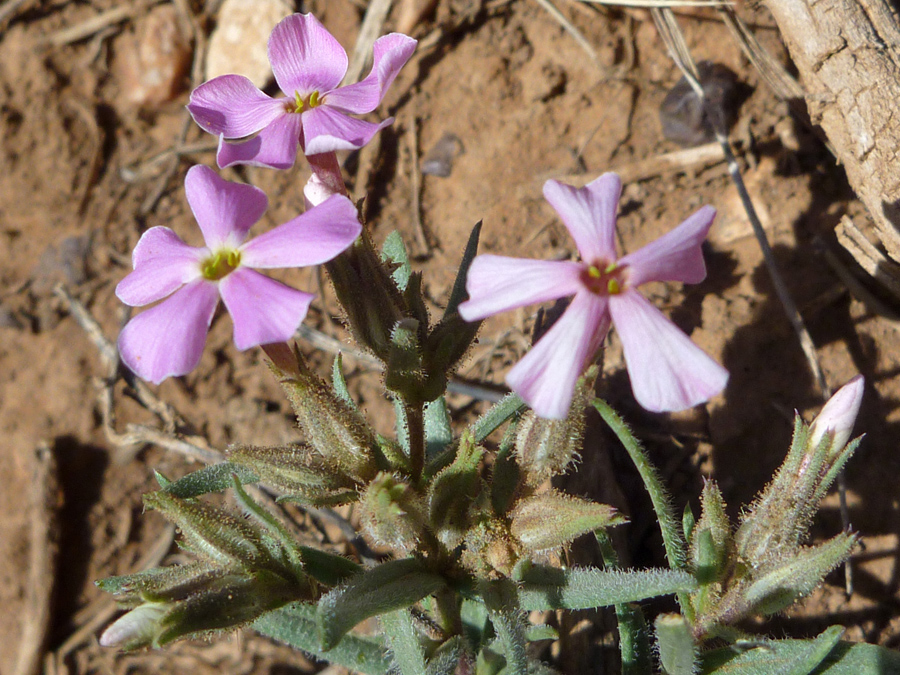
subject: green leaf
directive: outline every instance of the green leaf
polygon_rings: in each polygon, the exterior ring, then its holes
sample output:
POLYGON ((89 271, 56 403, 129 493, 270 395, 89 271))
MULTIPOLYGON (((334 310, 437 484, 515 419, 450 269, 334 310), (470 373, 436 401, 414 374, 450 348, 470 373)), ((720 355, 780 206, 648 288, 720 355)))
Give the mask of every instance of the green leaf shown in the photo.
POLYGON ((526 630, 526 639, 530 642, 534 642, 546 640, 555 640, 559 639, 558 631, 552 626, 544 624, 528 626, 526 630))
POLYGON ((346 381, 343 374, 342 365, 342 356, 339 352, 333 361, 332 374, 332 383, 334 391, 338 398, 342 400, 355 410, 359 410, 356 404, 349 392, 346 381))
POLYGON ((460 660, 466 655, 467 651, 465 640, 462 636, 457 635, 448 640, 440 646, 428 661, 427 667, 425 670, 425 675, 455 675, 458 671, 460 660))
POLYGON ((492 637, 492 628, 489 621, 487 609, 480 599, 468 598, 463 598, 460 607, 460 615, 465 635, 469 642, 476 650, 484 644, 488 638, 492 637))
POLYGON ((232 487, 232 476, 236 475, 241 484, 255 483, 260 480, 251 469, 228 462, 207 466, 163 487, 164 492, 183 499, 188 499, 214 492, 218 492, 232 487))
POLYGON ((395 414, 395 429, 396 439, 400 447, 407 457, 410 455, 410 440, 406 409, 400 397, 394 397, 393 403, 395 414))
MULTIPOLYGON (((622 675, 645 675, 653 670, 648 629, 640 606, 635 603, 619 603, 614 605, 618 627, 622 675)), ((605 567, 609 569, 619 569, 618 556, 606 531, 595 531, 595 535, 605 567)))
POLYGON ((318 606, 317 619, 320 643, 325 651, 333 648, 350 629, 369 617, 408 607, 437 591, 445 585, 443 578, 425 570, 418 560, 410 558, 384 563, 353 577, 349 581, 322 597, 318 606))
POLYGON ((876 645, 838 641, 844 628, 833 625, 814 640, 776 640, 766 641, 751 649, 740 651, 740 645, 714 650, 701 655, 700 675, 812 675, 875 675, 897 675, 900 671, 900 653, 876 645))
POLYGON ((497 581, 485 581, 480 584, 480 589, 492 623, 503 647, 506 664, 504 672, 508 675, 528 675, 528 660, 526 652, 526 640, 524 615, 518 605, 516 587, 511 580, 502 579, 497 581))
POLYGON ((690 626, 683 616, 676 614, 662 614, 657 617, 654 623, 656 634, 658 653, 662 671, 666 675, 695 675, 697 671, 697 648, 692 636, 690 626))
POLYGON ((473 435, 477 444, 485 440, 491 433, 511 418, 525 410, 526 403, 516 394, 510 393, 493 406, 475 422, 472 428, 473 435))
POLYGON ((328 586, 336 586, 363 570, 362 566, 353 561, 338 555, 326 552, 312 547, 298 546, 304 566, 304 570, 317 581, 328 586))
POLYGON ((399 231, 392 231, 386 238, 382 247, 381 259, 397 265, 396 269, 392 272, 391 277, 401 292, 405 291, 409 281, 410 276, 412 272, 407 250, 399 231))
POLYGON ((444 315, 446 317, 458 311, 458 307, 468 296, 465 288, 468 271, 476 255, 482 226, 482 221, 478 221, 471 232, 459 266, 457 274, 444 315))
POLYGON ((169 479, 159 471, 154 469, 154 476, 158 483, 160 487, 164 489, 170 485, 174 482, 169 479))
POLYGON ((322 661, 333 663, 366 675, 385 675, 391 670, 391 664, 382 641, 377 637, 353 635, 346 636, 336 647, 326 653, 320 649, 316 633, 316 606, 304 603, 293 603, 264 615, 251 624, 252 628, 258 632, 309 654, 322 661))
POLYGON ((593 568, 573 568, 564 570, 552 567, 536 565, 523 574, 519 595, 520 604, 525 611, 559 609, 586 609, 638 601, 653 597, 681 592, 691 592, 697 588, 697 583, 689 573, 683 571, 659 569, 635 571, 606 571, 593 568))
POLYGON ((387 644, 393 656, 393 660, 402 675, 422 675, 426 670, 424 649, 419 633, 416 629, 408 608, 386 613, 381 616, 382 625, 387 644))
POLYGON ((424 413, 424 420, 426 439, 426 461, 429 461, 435 457, 453 442, 453 434, 450 417, 445 398, 441 396, 433 401, 426 403, 424 413))

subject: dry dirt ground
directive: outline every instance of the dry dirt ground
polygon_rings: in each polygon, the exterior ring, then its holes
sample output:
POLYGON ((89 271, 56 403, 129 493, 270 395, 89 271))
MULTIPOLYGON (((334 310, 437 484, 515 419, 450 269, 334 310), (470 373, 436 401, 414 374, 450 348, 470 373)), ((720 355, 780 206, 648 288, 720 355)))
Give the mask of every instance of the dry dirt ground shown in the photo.
MULTIPOLYGON (((301 656, 250 633, 125 656, 99 647, 96 637, 115 611, 92 580, 176 556, 170 532, 155 514, 141 515, 141 493, 153 489, 152 468, 177 477, 200 465, 156 445, 116 442, 102 428, 109 368, 95 343, 53 289, 60 283, 98 322, 103 335, 113 340, 125 318, 113 288, 129 269, 130 250, 147 227, 165 225, 197 244, 181 184, 192 163, 215 164, 209 140, 187 117, 188 67, 216 22, 216 2, 165 2, 184 35, 175 90, 146 98, 140 72, 120 64, 134 50, 156 50, 172 35, 146 27, 150 3, 104 0, 4 2, 0 28, 0 555, 0 673, 310 672, 315 666, 301 656)), ((718 480, 734 513, 762 487, 787 450, 794 409, 808 417, 821 405, 800 348, 779 304, 724 164, 686 165, 657 174, 642 172, 640 162, 680 149, 662 135, 659 106, 679 77, 645 11, 604 9, 568 0, 556 3, 598 53, 594 61, 538 2, 447 0, 413 30, 423 45, 392 87, 381 112, 397 119, 368 153, 343 158, 354 195, 368 194, 367 212, 376 241, 397 227, 409 243, 435 309, 447 300, 459 254, 475 221, 484 220, 482 250, 526 257, 566 258, 574 247, 540 190, 550 176, 583 182, 611 169, 628 173, 619 222, 620 245, 631 251, 671 228, 704 203, 720 210, 707 252, 709 278, 699 286, 652 286, 650 297, 732 374, 726 392, 704 407, 673 417, 642 412, 632 398, 616 336, 608 344, 599 391, 621 411, 648 445, 680 503, 695 502, 705 476, 718 480), (422 162, 446 134, 454 134, 451 175, 422 174, 422 162)), ((734 145, 788 285, 810 329, 830 387, 863 372, 868 382, 858 429, 867 435, 846 476, 851 522, 863 537, 854 565, 855 594, 846 597, 841 573, 796 610, 759 628, 775 635, 811 635, 836 622, 848 627, 847 637, 900 647, 897 558, 900 398, 900 336, 897 325, 850 294, 829 259, 853 267, 831 234, 841 215, 861 212, 835 160, 769 91, 715 17, 694 11, 679 18, 695 58, 713 60, 736 72, 734 145)), ((235 351, 228 317, 218 317, 198 369, 153 391, 185 417, 179 431, 198 435, 220 450, 233 442, 271 444, 294 437, 289 412, 258 351, 235 351)), ((634 473, 621 453, 596 431, 568 490, 615 503, 632 517, 623 539, 633 565, 661 564, 661 549, 634 473)), ((491 319, 461 373, 469 379, 500 384, 504 370, 526 350, 536 307, 491 319)), ((615 672, 609 616, 592 613, 590 626, 568 619, 571 634, 544 655, 567 673, 615 672)), ((245 169, 224 174, 263 187, 272 202, 261 229, 299 214, 307 171, 302 161, 292 172, 245 169)), ((365 3, 353 0, 305 2, 348 49, 356 43, 365 3)), ((314 270, 283 277, 320 295, 307 323, 345 341, 333 296, 314 270)), ((116 431, 137 423, 164 430, 162 418, 140 405, 120 379, 112 391, 116 431)), ((350 383, 365 408, 382 419, 387 412, 377 375, 349 356, 350 383)), ((777 31, 766 14, 740 8, 771 55, 787 64, 777 31)), ((841 527, 836 496, 830 496, 814 529, 817 537, 832 536, 841 527)), ((306 519, 312 536, 340 543, 340 534, 306 519)), ((485 404, 456 396, 453 407, 469 416, 485 404)), ((324 368, 332 356, 313 355, 324 368)))

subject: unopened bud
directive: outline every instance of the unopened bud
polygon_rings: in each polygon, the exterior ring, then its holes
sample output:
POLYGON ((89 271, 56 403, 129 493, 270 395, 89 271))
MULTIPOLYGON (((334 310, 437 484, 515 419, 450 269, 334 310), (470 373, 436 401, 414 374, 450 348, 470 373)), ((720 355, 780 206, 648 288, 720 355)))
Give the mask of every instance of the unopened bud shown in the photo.
POLYGON ((810 448, 816 448, 826 434, 830 432, 833 436, 831 447, 838 451, 845 446, 850 438, 855 421, 859 411, 864 390, 864 379, 862 375, 857 375, 834 394, 825 405, 819 415, 815 418, 810 427, 809 438, 809 444, 810 448))
POLYGON ((425 532, 425 509, 421 498, 410 485, 400 478, 388 473, 380 473, 371 483, 360 498, 361 517, 367 532, 377 543, 391 546, 403 551, 413 550, 425 532))
POLYGON ((510 531, 527 551, 540 552, 566 545, 583 534, 599 529, 625 523, 627 519, 610 506, 593 502, 554 491, 550 491, 523 499, 512 509, 510 531))
POLYGON ((113 647, 125 650, 132 650, 153 644, 160 630, 161 620, 172 607, 171 603, 159 603, 151 602, 142 605, 124 614, 104 631, 99 640, 100 645, 104 647, 113 647))

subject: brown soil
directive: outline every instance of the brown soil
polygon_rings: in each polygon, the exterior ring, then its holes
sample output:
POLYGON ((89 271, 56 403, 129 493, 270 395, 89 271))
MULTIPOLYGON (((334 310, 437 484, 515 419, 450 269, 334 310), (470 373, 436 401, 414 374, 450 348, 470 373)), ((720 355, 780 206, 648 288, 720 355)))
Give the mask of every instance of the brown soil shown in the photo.
MULTIPOLYGON (((99 648, 96 637, 112 615, 111 601, 92 584, 96 578, 133 571, 169 533, 158 515, 141 515, 141 493, 153 489, 152 468, 177 477, 199 466, 181 456, 150 445, 120 446, 103 433, 101 393, 108 373, 97 347, 52 289, 61 282, 113 340, 125 318, 113 287, 128 272, 130 252, 144 229, 167 224, 189 240, 197 235, 182 192, 184 173, 192 163, 215 164, 211 150, 149 164, 150 159, 178 145, 210 141, 186 116, 187 81, 168 102, 135 107, 133 71, 115 65, 147 10, 146 3, 26 1, 0 23, 0 432, 4 441, 0 459, 0 673, 172 672, 299 673, 313 668, 303 657, 251 634, 127 655, 99 648), (123 20, 64 44, 51 38, 114 7, 131 8, 123 20), (33 657, 38 670, 20 667, 33 657)), ((645 11, 598 9, 572 1, 557 3, 600 55, 596 64, 540 5, 522 0, 488 3, 448 0, 414 30, 417 38, 445 30, 404 69, 384 104, 397 121, 380 137, 380 149, 345 162, 352 191, 369 194, 368 213, 376 241, 399 227, 425 275, 425 292, 437 309, 448 297, 459 255, 474 222, 484 220, 482 250, 526 257, 559 258, 573 254, 573 244, 540 192, 544 179, 581 174, 581 182, 679 148, 662 136, 659 106, 679 77, 645 11), (449 177, 418 174, 418 162, 449 132, 462 142, 449 177)), ((862 536, 853 597, 846 597, 840 573, 798 609, 759 629, 775 635, 809 636, 836 622, 847 626, 849 638, 900 647, 897 589, 900 457, 892 440, 900 422, 900 336, 897 325, 850 295, 822 252, 844 257, 831 232, 843 214, 861 212, 839 166, 765 86, 720 22, 696 14, 680 19, 694 56, 723 64, 736 73, 745 90, 732 133, 751 194, 757 203, 786 281, 812 333, 829 385, 836 387, 861 371, 868 382, 858 429, 867 435, 846 476, 851 521, 862 536)), ((704 203, 720 210, 708 250, 709 278, 695 287, 651 287, 649 296, 732 374, 727 391, 704 408, 671 417, 642 412, 633 400, 615 335, 606 352, 600 392, 623 413, 650 448, 680 503, 695 502, 705 476, 718 480, 734 513, 764 485, 788 447, 794 409, 809 419, 821 403, 796 338, 776 298, 755 240, 722 163, 632 179, 625 187, 619 231, 624 250, 633 250, 670 229, 704 203)), ((294 437, 287 406, 256 350, 239 354, 231 342, 231 322, 219 317, 199 367, 186 378, 166 382, 157 390, 214 449, 239 441, 270 445, 294 437)), ((618 504, 631 514, 627 553, 635 565, 662 564, 660 547, 634 474, 618 450, 592 451, 593 439, 567 489, 618 504)), ((467 378, 501 384, 504 370, 526 350, 536 308, 491 318, 462 373, 467 378)), ((567 673, 604 672, 614 655, 606 617, 545 654, 567 673)), ((299 214, 308 170, 301 161, 293 172, 225 171, 264 188, 271 201, 264 228, 299 214)), ((362 12, 352 0, 306 3, 349 49, 357 38, 362 12)), ((285 276, 298 287, 322 291, 308 324, 344 340, 333 297, 313 271, 285 276)), ((383 420, 390 410, 381 398, 378 376, 348 357, 350 384, 365 408, 383 420)), ((130 423, 162 426, 119 382, 114 389, 118 431, 130 423)), ((741 9, 770 53, 787 60, 770 16, 741 9)), ((826 501, 814 534, 827 538, 841 528, 836 495, 826 501)), ((192 28, 204 36, 215 20, 197 11, 192 28)), ((472 401, 457 396, 451 400, 459 414, 471 414, 472 401)), ((325 368, 331 356, 314 356, 325 368)))

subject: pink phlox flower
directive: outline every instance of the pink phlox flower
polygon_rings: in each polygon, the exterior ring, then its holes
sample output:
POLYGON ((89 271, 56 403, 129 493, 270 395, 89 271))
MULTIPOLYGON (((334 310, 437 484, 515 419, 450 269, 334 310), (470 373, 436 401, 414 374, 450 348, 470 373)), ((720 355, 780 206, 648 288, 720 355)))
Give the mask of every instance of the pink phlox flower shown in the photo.
POLYGON ((264 192, 253 186, 225 181, 207 166, 194 166, 188 171, 185 182, 185 195, 203 234, 206 247, 190 247, 167 227, 153 227, 144 233, 133 252, 133 271, 116 286, 117 297, 129 306, 142 306, 164 300, 131 320, 122 330, 117 344, 123 362, 141 378, 158 383, 170 376, 184 375, 197 366, 220 295, 233 320, 235 345, 241 350, 263 344, 288 341, 304 318, 314 295, 293 289, 254 270, 306 266, 327 262, 348 247, 362 232, 354 204, 345 196, 335 195, 309 211, 245 243, 249 228, 261 218, 269 204, 264 192))
POLYGON ((312 14, 293 14, 282 20, 273 30, 268 43, 268 55, 277 84, 286 97, 272 98, 256 88, 248 78, 238 75, 224 75, 202 84, 192 92, 188 108, 195 121, 205 130, 220 137, 217 161, 220 168, 240 163, 286 170, 294 164, 298 143, 307 156, 344 149, 357 149, 368 143, 379 130, 392 123, 393 117, 376 124, 352 118, 347 114, 366 114, 377 108, 401 68, 412 55, 417 41, 397 32, 375 40, 373 48, 373 66, 370 74, 358 83, 339 87, 348 67, 347 54, 338 42, 312 14), (226 143, 224 139, 240 139, 252 137, 239 143, 226 143))
POLYGON ((470 298, 458 307, 462 317, 470 322, 517 307, 575 296, 560 318, 524 357, 507 373, 506 382, 540 417, 560 419, 567 415, 577 380, 604 339, 614 322, 623 346, 625 359, 636 400, 647 410, 659 412, 686 409, 708 400, 724 388, 729 373, 713 360, 635 289, 649 281, 701 282, 707 274, 700 247, 711 226, 716 209, 704 206, 673 230, 635 252, 618 259, 615 247, 615 224, 622 183, 616 174, 606 173, 581 190, 552 180, 545 182, 544 196, 562 218, 580 253, 581 261, 542 261, 487 255, 477 256, 468 272, 467 289, 470 298))

